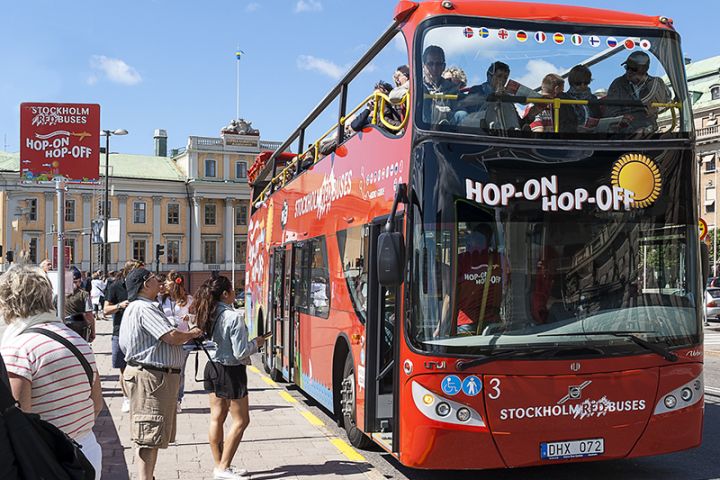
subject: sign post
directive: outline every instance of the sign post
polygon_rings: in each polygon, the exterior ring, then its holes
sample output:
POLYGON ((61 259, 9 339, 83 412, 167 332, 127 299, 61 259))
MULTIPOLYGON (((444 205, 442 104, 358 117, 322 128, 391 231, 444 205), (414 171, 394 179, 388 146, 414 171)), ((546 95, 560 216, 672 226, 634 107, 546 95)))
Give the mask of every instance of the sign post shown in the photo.
POLYGON ((20 165, 21 181, 29 183, 53 181, 57 177, 64 177, 64 181, 70 183, 95 183, 99 181, 100 104, 30 103, 21 103, 20 108, 20 165))

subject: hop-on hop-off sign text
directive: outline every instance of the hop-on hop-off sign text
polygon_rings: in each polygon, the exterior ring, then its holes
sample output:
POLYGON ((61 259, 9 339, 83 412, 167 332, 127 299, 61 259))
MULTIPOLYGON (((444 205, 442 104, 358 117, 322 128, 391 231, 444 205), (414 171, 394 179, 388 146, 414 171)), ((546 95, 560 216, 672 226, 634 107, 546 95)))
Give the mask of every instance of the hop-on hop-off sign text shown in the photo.
POLYGON ((100 125, 100 105, 94 104, 26 103, 22 103, 20 109, 21 136, 20 163, 21 179, 26 182, 35 182, 50 181, 57 176, 62 176, 71 182, 95 182, 99 181, 100 125))

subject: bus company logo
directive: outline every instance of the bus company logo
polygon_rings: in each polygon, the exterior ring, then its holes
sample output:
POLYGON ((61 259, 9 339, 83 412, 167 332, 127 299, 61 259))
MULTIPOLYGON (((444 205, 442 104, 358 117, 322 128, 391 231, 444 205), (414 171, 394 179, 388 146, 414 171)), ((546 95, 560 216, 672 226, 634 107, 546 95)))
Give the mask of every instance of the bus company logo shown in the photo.
POLYGON ((644 208, 653 204, 658 198, 662 188, 662 181, 658 166, 656 165, 654 161, 645 155, 637 153, 629 153, 621 156, 614 164, 612 168, 611 179, 612 186, 622 189, 632 191, 634 195, 633 198, 632 207, 637 208, 644 208))
MULTIPOLYGON (((88 117, 90 114, 90 109, 86 107, 60 106, 34 106, 30 108, 32 116, 32 126, 52 126, 60 124, 84 124, 88 123, 88 117)), ((63 132, 69 134, 70 132, 63 132)))
MULTIPOLYGON (((541 201, 541 209, 546 212, 569 211, 576 211, 581 210, 587 205, 596 205, 600 211, 612 211, 629 210, 634 198, 634 192, 618 185, 610 186, 605 185, 598 187, 593 193, 583 188, 577 188, 572 191, 564 192, 559 192, 557 176, 553 176, 527 180, 520 187, 510 183, 500 185, 492 183, 482 183, 466 178, 466 198, 477 203, 491 207, 500 206, 507 206, 513 200, 541 201)), ((622 185, 634 183, 623 181, 622 185)))
POLYGON ((315 211, 319 220, 329 212, 333 202, 342 198, 350 194, 352 185, 352 170, 344 173, 338 178, 335 177, 334 170, 332 168, 329 174, 325 174, 321 186, 316 190, 297 200, 295 204, 295 208, 294 219, 314 211, 315 211))
MULTIPOLYGON (((573 404, 565 403, 553 405, 549 405, 509 408, 500 409, 500 420, 521 420, 528 419, 569 417, 575 420, 604 417, 614 413, 644 411, 647 406, 646 401, 641 399, 613 401, 604 396, 599 399, 586 399, 579 403, 573 404)), ((575 386, 575 394, 580 395, 581 391, 580 386, 575 386)), ((570 391, 561 401, 571 395, 570 391)))

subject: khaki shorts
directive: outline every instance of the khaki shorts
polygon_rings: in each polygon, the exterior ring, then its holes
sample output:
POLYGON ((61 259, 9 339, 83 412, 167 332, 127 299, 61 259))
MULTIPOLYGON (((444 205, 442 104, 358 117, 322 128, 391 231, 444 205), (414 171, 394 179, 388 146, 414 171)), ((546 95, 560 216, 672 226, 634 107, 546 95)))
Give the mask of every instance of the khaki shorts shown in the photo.
POLYGON ((176 405, 180 378, 179 374, 165 373, 157 371, 144 369, 128 365, 123 374, 125 389, 130 400, 131 440, 140 447, 153 448, 167 448, 168 444, 175 441, 176 427, 176 405))

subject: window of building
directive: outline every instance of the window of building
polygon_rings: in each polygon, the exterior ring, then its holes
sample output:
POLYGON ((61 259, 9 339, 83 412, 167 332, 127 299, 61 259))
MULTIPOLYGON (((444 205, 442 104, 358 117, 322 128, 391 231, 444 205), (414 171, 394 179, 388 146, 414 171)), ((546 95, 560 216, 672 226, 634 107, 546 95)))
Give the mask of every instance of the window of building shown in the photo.
POLYGON ((295 245, 296 250, 294 287, 295 291, 295 305, 298 310, 313 316, 324 318, 328 317, 330 305, 330 286, 325 237, 319 237, 310 240, 299 242, 295 245))
POLYGON ((715 186, 708 186, 705 190, 705 208, 707 213, 712 213, 715 211, 716 191, 715 186))
POLYGON ((68 222, 75 222, 75 208, 76 204, 75 200, 70 199, 65 201, 65 221, 68 222))
POLYGON ((203 243, 203 253, 204 255, 203 260, 205 264, 217 264, 217 240, 205 240, 203 243))
POLYGON ((179 225, 179 204, 175 203, 170 203, 167 207, 167 223, 171 225, 179 225))
POLYGON ((142 240, 135 239, 133 242, 133 259, 141 261, 146 263, 146 240, 142 240))
POLYGON ((216 205, 213 203, 206 203, 204 207, 204 215, 205 225, 216 225, 216 205))
POLYGON ((168 240, 166 243, 166 259, 168 264, 180 264, 180 259, 179 257, 180 253, 180 240, 168 240))
POLYGON ((33 264, 38 264, 38 237, 31 237, 28 242, 28 261, 33 264))
POLYGON ((77 263, 76 250, 76 242, 74 238, 66 238, 64 242, 65 246, 65 247, 69 248, 70 252, 69 259, 70 257, 70 262, 68 263, 72 264, 77 263))
POLYGON ((235 240, 235 264, 246 264, 246 244, 245 240, 235 240))
POLYGON ((363 323, 366 319, 367 313, 368 279, 368 260, 367 256, 368 248, 368 227, 362 225, 337 232, 337 239, 344 272, 345 279, 352 302, 359 317, 363 323))
POLYGON ((213 178, 217 176, 217 172, 216 168, 217 164, 215 160, 213 159, 206 159, 205 162, 205 177, 208 177, 213 178))
POLYGON ((712 100, 716 100, 720 99, 720 86, 716 85, 714 86, 712 86, 710 90, 711 94, 711 98, 712 100))
POLYGON ((247 177, 247 163, 244 161, 239 161, 235 163, 235 175, 236 179, 246 179, 247 177))
POLYGON ((716 159, 714 154, 710 154, 708 155, 703 155, 702 159, 702 163, 703 163, 705 167, 704 171, 707 173, 710 172, 714 172, 716 169, 716 159))
POLYGON ((138 224, 142 224, 146 223, 146 202, 133 202, 133 219, 134 223, 138 224))
POLYGON ((28 220, 31 221, 37 221, 37 199, 28 199, 27 202, 27 206, 29 207, 28 216, 28 220))
POLYGON ((247 225, 247 206, 236 206, 235 212, 236 220, 235 222, 236 226, 242 226, 247 225))

